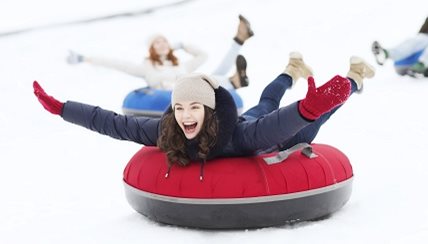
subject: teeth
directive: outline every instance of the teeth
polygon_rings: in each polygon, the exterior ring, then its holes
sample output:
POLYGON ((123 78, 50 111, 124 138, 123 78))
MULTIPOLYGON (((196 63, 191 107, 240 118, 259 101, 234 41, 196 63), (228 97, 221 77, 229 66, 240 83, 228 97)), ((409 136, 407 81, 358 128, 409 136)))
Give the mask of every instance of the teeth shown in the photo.
POLYGON ((185 122, 182 124, 187 125, 193 125, 195 123, 193 122, 185 122))

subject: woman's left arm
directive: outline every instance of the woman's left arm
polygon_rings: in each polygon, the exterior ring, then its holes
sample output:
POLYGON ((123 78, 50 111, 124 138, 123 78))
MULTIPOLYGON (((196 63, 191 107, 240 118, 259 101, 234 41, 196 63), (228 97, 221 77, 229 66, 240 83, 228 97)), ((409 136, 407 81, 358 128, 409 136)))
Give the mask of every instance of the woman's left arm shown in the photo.
POLYGON ((298 111, 298 102, 285 106, 273 112, 253 120, 247 120, 239 124, 235 130, 234 139, 234 144, 246 151, 251 151, 266 150, 287 140, 296 135, 299 131, 310 123, 301 117, 298 111))
POLYGON ((208 57, 207 53, 196 47, 188 44, 183 44, 183 49, 188 53, 193 56, 193 59, 190 60, 184 63, 184 66, 187 72, 192 72, 194 71, 204 63, 208 58, 208 57))

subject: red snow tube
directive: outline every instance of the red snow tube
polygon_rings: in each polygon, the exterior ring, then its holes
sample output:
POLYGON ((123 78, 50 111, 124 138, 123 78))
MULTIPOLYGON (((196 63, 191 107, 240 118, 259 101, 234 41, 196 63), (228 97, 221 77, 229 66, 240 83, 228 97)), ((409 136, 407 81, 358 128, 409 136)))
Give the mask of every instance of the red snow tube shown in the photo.
POLYGON ((338 210, 349 200, 351 194, 353 173, 349 160, 344 154, 334 147, 322 144, 300 144, 288 150, 277 153, 248 157, 225 158, 212 160, 206 163, 203 170, 203 180, 200 179, 201 168, 200 163, 194 162, 184 167, 174 165, 166 178, 167 167, 165 154, 155 147, 144 147, 134 155, 124 170, 125 191, 128 202, 138 212, 158 222, 175 225, 199 228, 220 229, 255 228, 279 225, 301 221, 318 219, 326 217, 338 210))

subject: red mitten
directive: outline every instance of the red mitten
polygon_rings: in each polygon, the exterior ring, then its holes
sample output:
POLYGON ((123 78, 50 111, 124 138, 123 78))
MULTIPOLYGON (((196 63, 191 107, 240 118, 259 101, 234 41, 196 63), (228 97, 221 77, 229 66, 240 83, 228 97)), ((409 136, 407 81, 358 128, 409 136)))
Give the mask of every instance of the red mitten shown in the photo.
POLYGON ((38 83, 39 82, 35 81, 33 83, 34 93, 38 99, 45 109, 52 113, 52 114, 59 115, 61 114, 64 103, 60 102, 51 96, 48 95, 38 83))
POLYGON ((299 102, 299 111, 301 115, 305 118, 309 120, 315 120, 325 113, 342 104, 349 98, 351 90, 351 86, 350 81, 346 78, 337 75, 320 87, 316 89, 314 78, 310 76, 308 79, 308 91, 305 98, 299 102))

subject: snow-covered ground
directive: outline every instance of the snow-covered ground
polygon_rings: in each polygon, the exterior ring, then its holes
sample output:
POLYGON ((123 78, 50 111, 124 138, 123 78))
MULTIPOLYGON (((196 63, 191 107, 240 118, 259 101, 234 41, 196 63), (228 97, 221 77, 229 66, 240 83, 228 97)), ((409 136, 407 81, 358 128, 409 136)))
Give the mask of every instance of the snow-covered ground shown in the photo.
MULTIPOLYGON (((218 231, 195 230, 158 224, 136 213, 126 202, 122 182, 122 172, 129 159, 142 146, 105 137, 67 123, 45 111, 33 95, 32 82, 37 79, 47 91, 60 100, 76 100, 120 112, 122 100, 129 91, 145 84, 141 79, 114 71, 88 65, 69 66, 64 60, 71 48, 84 54, 115 57, 139 63, 146 54, 146 38, 156 32, 163 32, 174 41, 191 42, 209 52, 210 59, 199 71, 210 73, 231 43, 240 13, 249 18, 255 31, 255 36, 247 42, 242 50, 248 61, 249 87, 239 90, 247 108, 255 104, 263 87, 285 68, 290 51, 299 50, 315 71, 315 79, 320 85, 335 74, 346 75, 350 55, 358 55, 375 64, 370 51, 370 43, 376 39, 386 46, 391 46, 416 33, 427 15, 428 3, 423 0, 393 1, 320 1, 194 0, 143 15, 118 18, 84 24, 63 25, 70 22, 126 12, 136 12, 176 1, 96 0, 50 1, 17 0, 0 3, 0 102, 2 109, 0 119, 0 243, 286 243, 425 243, 428 238, 428 202, 427 192, 428 160, 424 155, 428 133, 426 106, 428 102, 428 79, 416 80, 396 75, 390 62, 383 67, 377 66, 377 74, 372 80, 366 80, 364 92, 353 96, 327 123, 316 138, 316 142, 329 144, 339 148, 350 158, 355 174, 351 199, 342 209, 326 220, 252 230, 218 231), (33 31, 7 36, 1 34, 34 27, 33 31)), ((287 104, 303 97, 306 91, 306 81, 300 80, 294 89, 286 93, 282 102, 287 104)))

